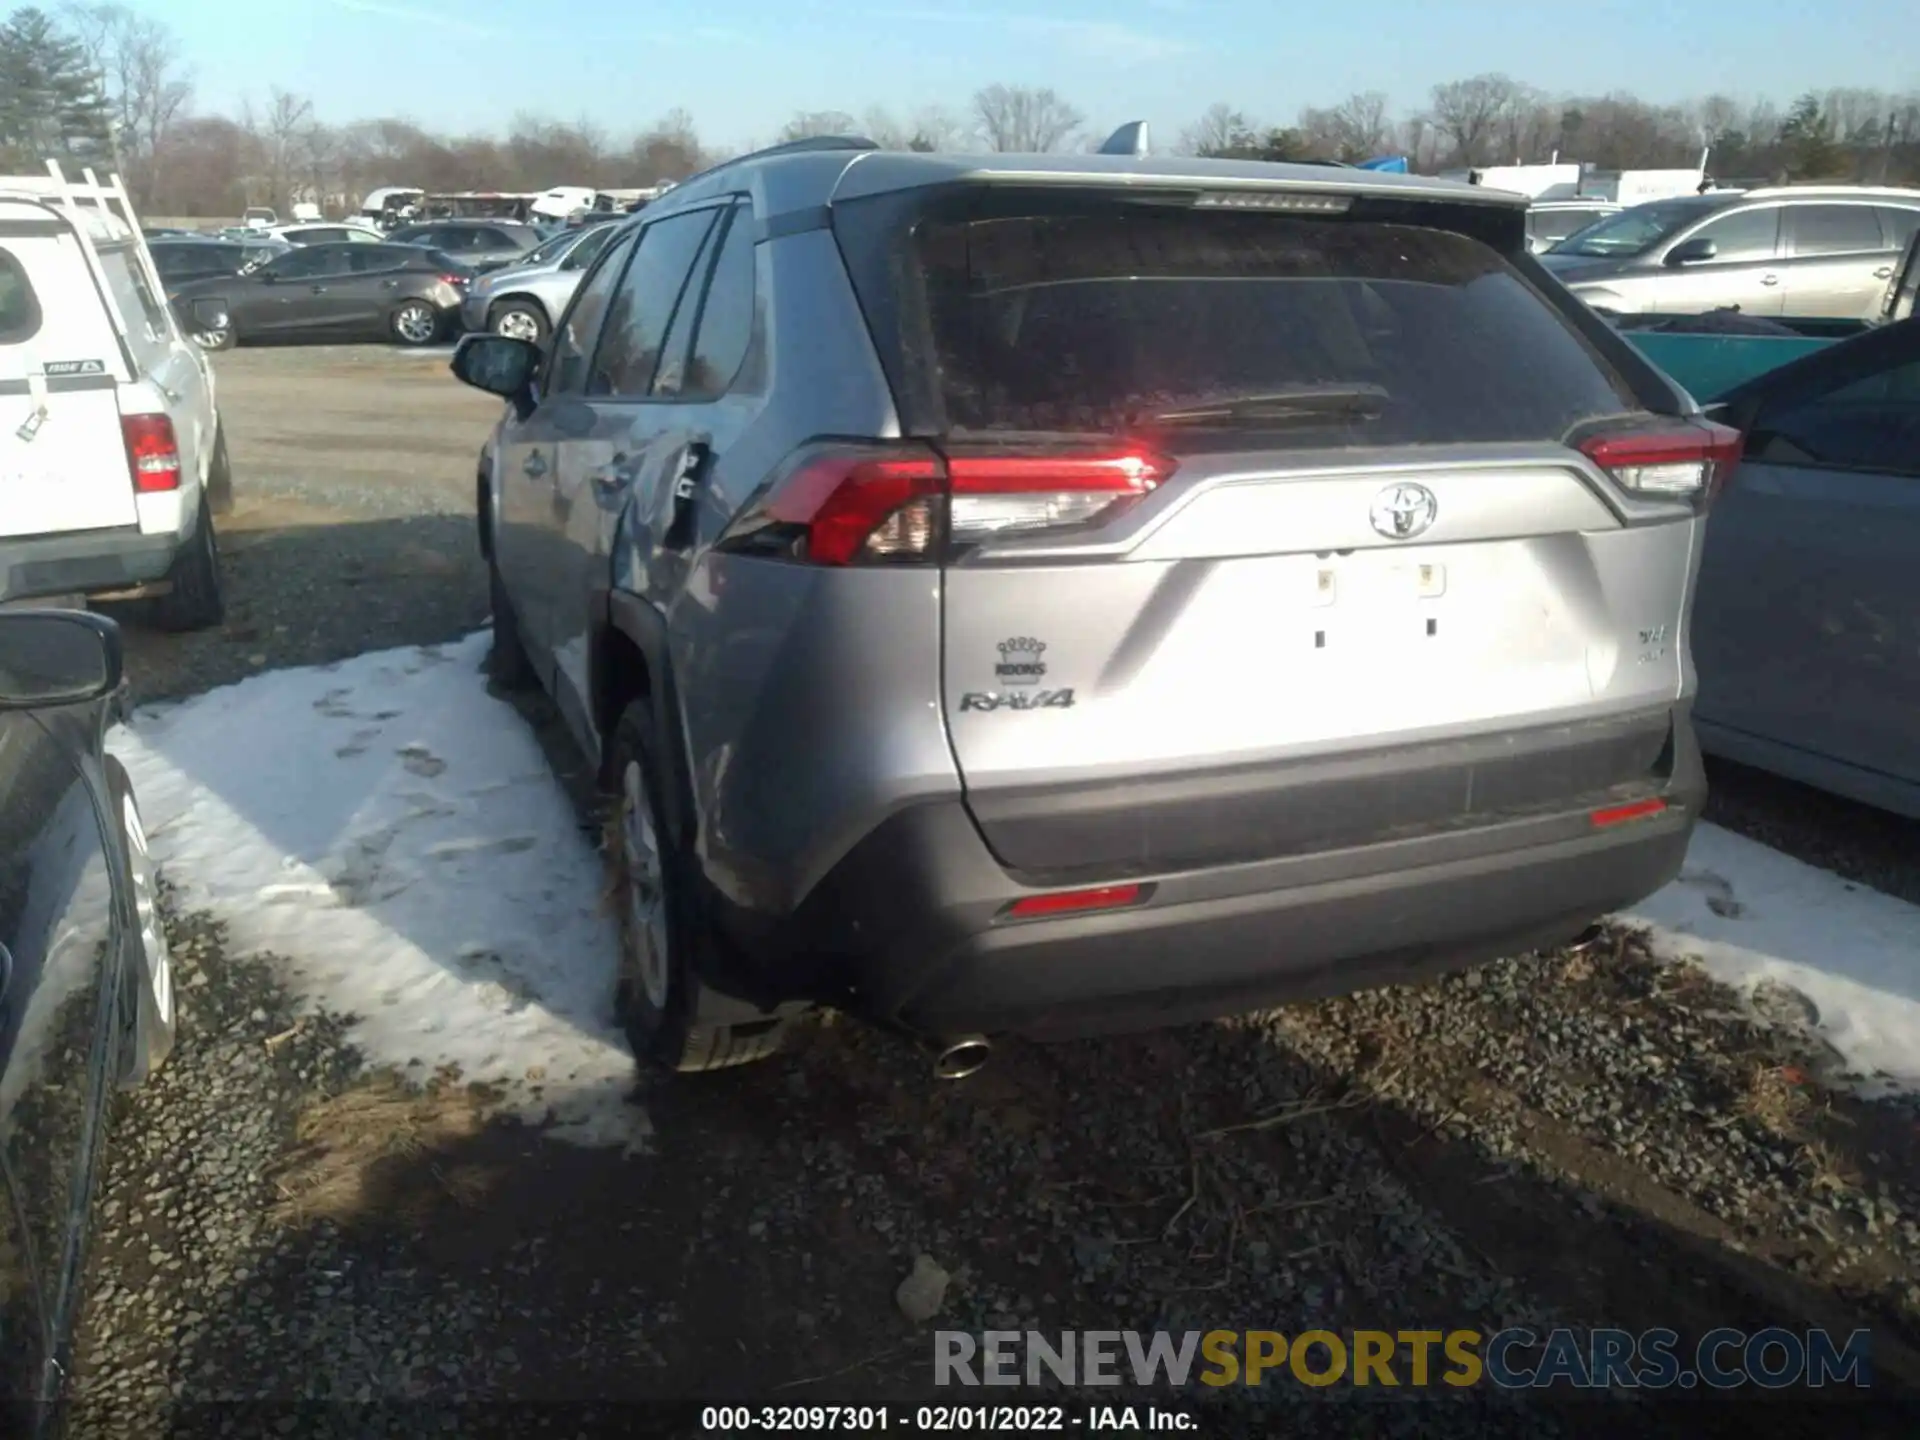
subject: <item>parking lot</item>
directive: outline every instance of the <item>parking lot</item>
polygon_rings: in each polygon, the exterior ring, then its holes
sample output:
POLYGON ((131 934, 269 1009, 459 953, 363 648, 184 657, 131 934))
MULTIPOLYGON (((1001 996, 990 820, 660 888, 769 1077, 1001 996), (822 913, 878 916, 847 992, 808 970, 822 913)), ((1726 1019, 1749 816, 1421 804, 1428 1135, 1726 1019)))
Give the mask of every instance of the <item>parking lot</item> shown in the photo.
MULTIPOLYGON (((386 938, 333 912, 373 913, 341 889, 298 925, 270 920, 260 869, 180 784, 143 801, 174 888, 183 1027, 170 1068, 120 1108, 79 1356, 79 1434, 153 1434, 172 1406, 203 1401, 735 1397, 815 1404, 928 1395, 930 1329, 902 1315, 894 1291, 923 1255, 949 1276, 939 1323, 960 1330, 1617 1327, 1873 1329, 1877 1394, 1919 1393, 1920 1119, 1908 1100, 1863 1101, 1837 1079, 1791 990, 1735 996, 1694 967, 1660 959, 1626 926, 1583 952, 1516 958, 1423 989, 1386 990, 1225 1024, 1053 1047, 1005 1044, 979 1076, 949 1085, 904 1042, 844 1023, 817 1023, 772 1064, 671 1082, 610 1067, 594 1017, 555 998, 597 993, 584 918, 523 964, 484 926, 501 876, 531 876, 529 896, 594 887, 590 796, 546 714, 522 704, 526 750, 548 766, 491 869, 381 897, 414 925, 392 964, 448 938, 499 963, 432 980, 460 1044, 419 1023, 421 1065, 406 1067, 391 1036, 315 1005, 316 976, 385 965, 386 938), (528 1012, 569 1021, 585 1040, 531 1027, 528 1012), (545 1094, 564 1134, 527 1121, 545 1094)), ((339 814, 356 825, 416 781, 431 800, 510 823, 486 785, 460 789, 459 746, 495 719, 478 672, 487 600, 472 524, 474 457, 495 407, 448 377, 444 357, 335 347, 236 351, 215 361, 240 498, 222 532, 230 608, 223 629, 179 638, 129 627, 136 697, 165 703, 240 684, 196 710, 138 720, 154 768, 221 737, 254 788, 224 796, 264 844, 276 789, 317 783, 311 730, 277 725, 282 702, 338 721, 342 755, 388 746, 394 758, 339 814), (338 666, 273 692, 249 688, 293 667, 338 666)), ((1857 888, 1920 904, 1920 834, 1912 824, 1723 768, 1709 818, 1857 888)), ((1379 1430, 1618 1434, 1621 1403, 1286 1386, 1289 1426, 1355 1434, 1357 1405, 1379 1430)), ((1647 1414, 1694 1435, 1750 1427, 1754 1414, 1727 1405, 1647 1414)), ((1718 917, 1764 910, 1767 899, 1708 874, 1693 879, 1718 917)), ((1271 1420, 1224 1395, 1219 1424, 1264 1431, 1271 1420)))

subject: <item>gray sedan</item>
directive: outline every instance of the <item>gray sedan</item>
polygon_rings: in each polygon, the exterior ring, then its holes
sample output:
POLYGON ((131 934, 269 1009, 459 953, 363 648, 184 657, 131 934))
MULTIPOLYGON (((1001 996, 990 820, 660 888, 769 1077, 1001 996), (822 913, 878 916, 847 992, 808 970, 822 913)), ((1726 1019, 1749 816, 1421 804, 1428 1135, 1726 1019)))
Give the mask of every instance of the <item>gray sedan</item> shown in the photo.
POLYGON ((1706 750, 1886 809, 1920 819, 1920 426, 1920 317, 1885 326, 1752 380, 1726 396, 1713 413, 1746 432, 1744 454, 1708 520, 1692 648, 1699 672, 1698 731, 1706 750))

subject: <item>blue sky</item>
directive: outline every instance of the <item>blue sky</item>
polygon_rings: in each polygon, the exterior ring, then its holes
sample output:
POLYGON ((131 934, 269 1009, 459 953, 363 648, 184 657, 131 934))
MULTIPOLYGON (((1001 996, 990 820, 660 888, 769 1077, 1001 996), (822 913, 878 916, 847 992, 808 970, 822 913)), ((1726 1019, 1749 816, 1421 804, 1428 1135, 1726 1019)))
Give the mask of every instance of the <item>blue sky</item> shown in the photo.
POLYGON ((193 70, 201 109, 229 109, 275 85, 310 96, 323 120, 403 115, 434 128, 497 130, 522 109, 629 133, 674 106, 688 109, 709 144, 767 141, 795 110, 887 108, 901 114, 934 102, 962 112, 972 91, 992 82, 1054 86, 1103 132, 1128 119, 1145 118, 1167 140, 1217 100, 1275 122, 1359 90, 1384 90, 1401 110, 1420 106, 1435 82, 1496 69, 1551 91, 1629 90, 1658 101, 1711 92, 1786 98, 1809 87, 1920 87, 1910 0, 1580 0, 1578 4, 1528 4, 1507 0, 1398 0, 1302 5, 1250 0, 992 0, 965 7, 926 0, 185 0, 132 0, 173 29, 193 70))

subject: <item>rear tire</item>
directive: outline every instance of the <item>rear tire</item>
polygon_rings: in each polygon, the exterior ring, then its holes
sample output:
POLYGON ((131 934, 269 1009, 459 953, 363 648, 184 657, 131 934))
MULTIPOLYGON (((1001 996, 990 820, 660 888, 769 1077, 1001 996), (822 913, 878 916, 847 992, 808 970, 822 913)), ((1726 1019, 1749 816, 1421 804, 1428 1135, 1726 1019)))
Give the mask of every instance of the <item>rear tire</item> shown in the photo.
POLYGON ((654 750, 652 716, 645 702, 634 702, 622 714, 612 736, 608 774, 616 805, 608 839, 621 932, 621 966, 614 1004, 638 1060, 681 1073, 706 1072, 764 1060, 780 1050, 785 1026, 781 1017, 743 1018, 741 1006, 714 991, 700 979, 701 961, 714 937, 702 904, 690 847, 667 827, 661 796, 665 779, 654 750))
POLYGON ((224 619, 223 578, 209 499, 203 496, 194 533, 176 559, 169 575, 172 589, 154 601, 154 618, 161 629, 172 632, 196 631, 218 626, 224 619))
POLYGON ((443 328, 440 315, 430 304, 419 300, 408 300, 397 306, 390 316, 390 330, 397 344, 408 347, 419 347, 433 344, 439 339, 443 328))
POLYGON ((217 331, 194 332, 191 337, 203 350, 214 352, 229 351, 237 345, 237 334, 230 322, 227 328, 217 331))
POLYGON ((109 756, 106 761, 110 805, 119 827, 122 849, 120 860, 124 892, 123 915, 127 947, 123 960, 121 1015, 126 1037, 118 1080, 125 1089, 140 1086, 165 1063, 173 1047, 177 1023, 175 976, 158 895, 157 878, 130 779, 118 760, 109 756))
POLYGON ((518 624, 504 583, 495 563, 488 561, 492 634, 488 668, 490 676, 501 689, 509 691, 525 691, 536 687, 537 677, 518 630, 518 624))
POLYGON ((209 468, 206 487, 209 509, 213 515, 224 515, 230 513, 234 505, 233 479, 223 426, 217 424, 212 457, 209 468))

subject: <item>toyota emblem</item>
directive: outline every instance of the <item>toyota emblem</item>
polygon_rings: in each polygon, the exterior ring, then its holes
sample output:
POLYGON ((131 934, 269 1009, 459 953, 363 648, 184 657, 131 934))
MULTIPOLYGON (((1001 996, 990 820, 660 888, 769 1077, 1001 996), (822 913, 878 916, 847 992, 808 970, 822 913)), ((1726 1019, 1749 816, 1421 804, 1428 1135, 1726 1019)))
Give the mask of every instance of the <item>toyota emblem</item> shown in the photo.
POLYGON ((1372 505, 1369 518, 1374 529, 1384 537, 1394 540, 1407 540, 1424 533, 1433 523, 1437 515, 1437 499, 1430 490, 1419 484, 1403 483, 1390 486, 1379 492, 1372 505))

